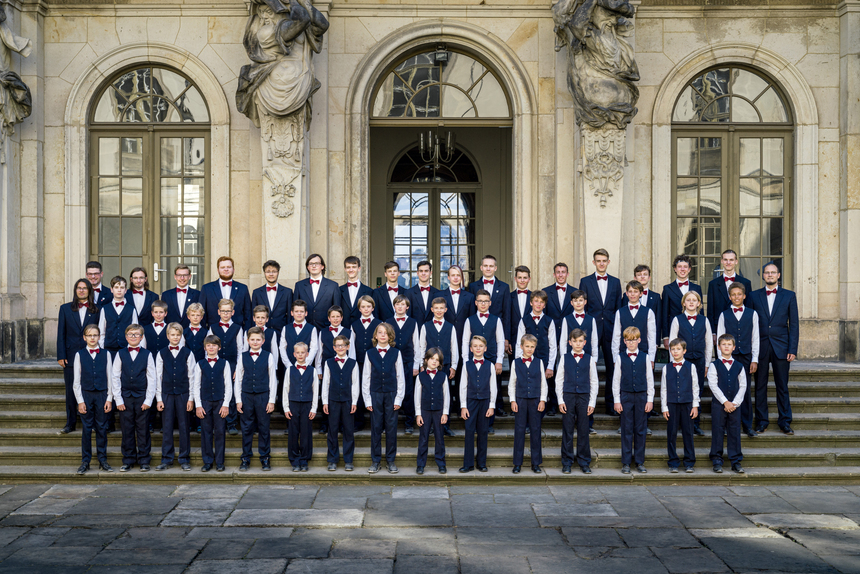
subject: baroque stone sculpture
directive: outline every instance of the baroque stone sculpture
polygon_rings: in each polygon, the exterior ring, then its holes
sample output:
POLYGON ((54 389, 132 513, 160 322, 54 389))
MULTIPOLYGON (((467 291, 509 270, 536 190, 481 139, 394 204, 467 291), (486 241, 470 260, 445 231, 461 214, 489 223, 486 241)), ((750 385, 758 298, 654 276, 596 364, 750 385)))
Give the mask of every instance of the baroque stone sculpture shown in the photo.
POLYGON ((24 57, 28 57, 32 49, 31 40, 15 35, 12 31, 7 21, 7 16, 4 8, 0 6, 0 163, 5 163, 5 143, 7 137, 14 134, 14 127, 32 113, 32 102, 30 90, 17 73, 11 70, 11 55, 13 51, 19 53, 24 57))

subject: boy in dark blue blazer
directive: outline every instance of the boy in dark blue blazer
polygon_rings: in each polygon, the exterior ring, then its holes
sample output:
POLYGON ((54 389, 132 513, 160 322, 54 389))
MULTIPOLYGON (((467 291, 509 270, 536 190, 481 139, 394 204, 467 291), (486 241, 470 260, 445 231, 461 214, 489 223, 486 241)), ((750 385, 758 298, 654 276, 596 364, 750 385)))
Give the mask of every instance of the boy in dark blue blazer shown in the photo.
POLYGON ((190 471, 190 434, 188 414, 193 410, 190 379, 197 361, 189 348, 182 345, 183 329, 179 323, 171 323, 166 328, 169 345, 155 352, 156 384, 156 400, 157 410, 162 413, 163 428, 161 455, 161 463, 156 467, 157 471, 166 470, 173 465, 175 454, 173 431, 177 428, 179 436, 179 447, 178 460, 183 471, 190 471))
POLYGON ((458 342, 462 341, 465 324, 471 315, 475 314, 476 310, 474 302, 474 295, 472 294, 463 287, 463 273, 459 266, 451 266, 448 270, 448 288, 439 292, 439 296, 444 298, 446 302, 446 307, 445 320, 455 325, 456 333, 456 338, 458 342))
MULTIPOLYGON (((522 317, 531 312, 531 292, 529 288, 530 278, 530 270, 527 266, 522 265, 515 267, 515 278, 516 288, 511 291, 509 308, 509 312, 507 316, 509 325, 509 332, 514 333, 514 335, 522 317)), ((513 362, 514 358, 513 347, 508 343, 506 346, 506 351, 509 356, 509 362, 513 362)))
MULTIPOLYGON (((306 260, 306 269, 311 276, 296 282, 293 292, 293 300, 303 300, 307 307, 307 320, 318 330, 329 326, 327 315, 329 309, 333 306, 341 306, 340 289, 336 282, 323 276, 326 270, 325 262, 320 254, 311 254, 306 260)), ((291 354, 289 361, 293 358, 291 354)))
POLYGON ((355 256, 348 256, 344 261, 344 268, 347 279, 346 283, 340 286, 340 292, 341 306, 344 314, 343 325, 351 328, 354 322, 360 318, 361 314, 358 308, 358 303, 361 298, 366 295, 373 297, 373 290, 369 286, 364 284, 360 281, 361 263, 360 259, 355 256))
POLYGON ((83 430, 82 435, 82 460, 76 474, 83 474, 88 471, 92 455, 92 430, 96 431, 97 455, 100 469, 109 472, 114 471, 107 461, 107 442, 108 414, 112 409, 112 367, 109 353, 98 347, 99 332, 98 327, 89 323, 83 330, 82 341, 86 341, 85 346, 74 353, 72 361, 73 379, 73 395, 77 403, 77 411, 81 417, 83 430))
POLYGON ((742 466, 740 406, 747 387, 747 381, 742 363, 732 358, 735 342, 731 334, 724 334, 718 338, 719 357, 710 365, 708 372, 708 385, 712 395, 711 417, 712 423, 711 435, 712 435, 710 456, 714 473, 722 473, 723 459, 723 436, 727 436, 727 453, 731 463, 732 470, 738 473, 744 473, 742 466))
POLYGON ((390 261, 384 264, 384 275, 386 279, 386 283, 381 286, 376 288, 373 292, 373 297, 375 305, 375 313, 377 318, 384 322, 394 316, 394 300, 397 296, 402 295, 406 296, 406 289, 399 284, 400 273, 399 264, 394 261, 390 261))
POLYGON ((131 287, 126 293, 126 301, 135 307, 138 315, 138 324, 145 327, 153 322, 153 318, 151 314, 151 306, 158 298, 157 294, 149 290, 148 276, 146 270, 142 267, 137 267, 132 270, 129 278, 131 287))
POLYGON ((75 430, 79 403, 76 399, 73 392, 74 374, 73 366, 76 353, 85 347, 84 334, 85 328, 89 325, 97 325, 99 320, 99 309, 94 302, 92 288, 87 279, 79 279, 75 284, 72 302, 63 304, 60 308, 59 312, 57 336, 57 359, 59 364, 63 369, 66 395, 66 424, 58 434, 67 434, 75 430))
POLYGON ((252 316, 257 306, 265 306, 268 310, 269 317, 266 326, 279 334, 290 318, 290 312, 293 296, 293 290, 278 283, 280 267, 278 261, 270 260, 263 263, 263 270, 266 280, 266 284, 254 290, 251 298, 252 316))
POLYGON ((140 345, 143 338, 143 327, 133 324, 124 329, 128 346, 118 350, 112 358, 112 393, 119 412, 122 431, 122 447, 123 465, 119 472, 127 472, 137 463, 143 473, 150 470, 151 454, 151 438, 149 430, 149 414, 147 410, 152 406, 156 389, 156 371, 152 353, 140 345))
POLYGON ((652 365, 645 352, 640 351, 641 333, 637 327, 632 326, 626 328, 623 334, 626 349, 618 356, 618 367, 615 371, 612 382, 613 392, 616 401, 614 408, 621 416, 621 437, 622 473, 629 475, 631 462, 635 462, 639 473, 647 473, 644 463, 647 420, 647 415, 653 408, 654 385, 652 365))
MULTIPOLYGON (((760 346, 760 330, 758 316, 753 309, 744 305, 746 293, 744 285, 738 282, 732 284, 729 289, 731 305, 720 314, 716 333, 717 339, 725 333, 731 334, 734 338, 736 343, 732 356, 743 365, 747 381, 751 381, 751 374, 756 373, 760 346)), ((743 397, 740 416, 742 432, 753 438, 758 434, 753 430, 753 417, 750 386, 749 383, 743 397)))
POLYGON ((432 266, 429 261, 423 260, 418 263, 417 268, 417 273, 418 283, 409 288, 406 292, 410 299, 410 314, 420 326, 431 320, 433 314, 431 308, 431 303, 437 296, 439 290, 430 284, 432 272, 432 266))
POLYGON ((187 265, 182 264, 175 266, 174 275, 174 279, 177 286, 162 293, 160 299, 164 301, 168 304, 168 311, 165 321, 169 323, 179 322, 185 330, 189 325, 189 320, 187 316, 187 311, 192 304, 199 302, 200 298, 200 291, 189 287, 191 276, 190 268, 187 265))
MULTIPOLYGON (((555 335, 557 346, 559 346, 563 319, 573 312, 570 295, 577 289, 567 283, 569 272, 568 267, 566 263, 559 262, 555 264, 554 271, 555 283, 543 289, 547 296, 547 304, 545 310, 546 314, 553 320, 556 331, 555 335)), ((548 414, 552 414, 552 405, 548 405, 550 406, 548 414)))
MULTIPOLYGON (((581 278, 579 288, 586 293, 586 313, 595 319, 600 351, 603 357, 605 366, 605 379, 604 394, 606 414, 618 416, 612 407, 618 401, 613 394, 611 381, 614 377, 614 353, 612 349, 612 336, 615 314, 621 304, 622 296, 621 284, 618 278, 608 275, 607 270, 610 261, 608 251, 602 248, 595 251, 593 255, 593 263, 597 272, 581 278)), ((594 358, 598 356, 595 350, 594 358)))
POLYGON ((89 261, 85 266, 85 271, 87 279, 93 287, 94 301, 99 310, 104 304, 109 303, 112 298, 111 290, 106 286, 102 284, 103 275, 103 271, 101 263, 97 261, 89 261))
MULTIPOLYGON (((222 299, 219 303, 218 310, 219 322, 210 322, 208 334, 216 336, 220 340, 219 356, 229 363, 231 372, 235 372, 238 359, 244 347, 244 331, 240 324, 231 320, 235 312, 234 302, 230 299, 222 299)), ((238 419, 234 401, 230 405, 230 411, 226 421, 227 431, 230 435, 238 435, 238 419)))
POLYGON ((508 284, 502 281, 495 276, 497 269, 497 259, 492 255, 485 255, 482 260, 481 265, 482 278, 472 282, 468 285, 468 289, 474 296, 482 289, 490 293, 491 301, 489 313, 496 316, 501 320, 506 346, 511 342, 512 330, 515 326, 510 324, 510 320, 508 316, 510 309, 510 289, 508 284))
POLYGON ((210 326, 218 321, 218 312, 220 301, 225 298, 234 301, 234 312, 233 319, 241 328, 246 329, 253 325, 251 313, 251 303, 250 294, 247 286, 233 279, 234 265, 232 258, 225 256, 220 256, 217 263, 219 279, 203 285, 199 301, 203 306, 205 311, 204 322, 210 326))
POLYGON ((589 418, 594 413, 599 386, 595 359, 585 351, 587 336, 584 330, 577 328, 571 331, 568 337, 571 350, 561 355, 556 376, 555 390, 562 418, 563 429, 562 438, 562 472, 570 475, 572 463, 576 461, 584 474, 591 474, 590 464, 591 460, 589 418), (574 456, 573 443, 574 428, 577 436, 576 453, 574 456))
POLYGON ((673 269, 677 279, 663 287, 661 306, 663 315, 661 325, 664 347, 668 347, 669 341, 669 330, 673 319, 683 312, 682 297, 689 291, 695 291, 702 300, 702 288, 697 284, 692 282, 689 276, 692 269, 692 259, 684 253, 675 257, 673 261, 673 269))
MULTIPOLYGON (((641 263, 634 268, 634 279, 642 285, 643 289, 639 302, 642 305, 651 309, 654 314, 656 325, 656 330, 658 345, 662 342, 662 310, 661 297, 660 293, 649 288, 651 276, 651 270, 649 266, 641 263)), ((628 299, 626 293, 622 296, 622 306, 628 304, 628 299)))
POLYGON ((125 334, 126 328, 133 324, 137 324, 137 313, 133 306, 125 300, 127 282, 122 276, 116 276, 111 281, 111 291, 113 295, 113 299, 101 308, 98 324, 100 333, 99 345, 110 352, 112 360, 118 350, 126 345, 126 338, 125 334))
POLYGON ((677 473, 679 464, 676 446, 678 429, 681 428, 684 447, 684 463, 686 473, 692 473, 696 461, 695 454, 693 424, 698 415, 700 400, 699 380, 697 370, 694 364, 685 360, 684 356, 687 350, 687 344, 682 338, 674 338, 670 343, 671 362, 662 369, 661 396, 662 414, 667 423, 667 436, 668 464, 671 473, 677 473))
POLYGON ((763 276, 765 287, 754 292, 751 303, 759 317, 761 338, 758 368, 756 374, 756 415, 757 431, 762 432, 769 425, 768 418, 767 387, 770 372, 772 368, 777 395, 778 425, 783 433, 790 435, 795 434, 791 427, 792 417, 788 386, 790 363, 796 359, 799 337, 799 319, 796 293, 779 286, 780 273, 776 264, 770 263, 763 268, 763 276))
POLYGON ((741 276, 736 270, 738 263, 738 258, 735 251, 728 249, 722 253, 721 262, 723 273, 721 277, 717 277, 709 281, 707 295, 707 316, 711 325, 712 332, 716 332, 720 315, 732 305, 729 295, 729 289, 733 282, 741 283, 745 290, 745 297, 742 305, 749 307, 752 291, 751 282, 746 278, 741 276))

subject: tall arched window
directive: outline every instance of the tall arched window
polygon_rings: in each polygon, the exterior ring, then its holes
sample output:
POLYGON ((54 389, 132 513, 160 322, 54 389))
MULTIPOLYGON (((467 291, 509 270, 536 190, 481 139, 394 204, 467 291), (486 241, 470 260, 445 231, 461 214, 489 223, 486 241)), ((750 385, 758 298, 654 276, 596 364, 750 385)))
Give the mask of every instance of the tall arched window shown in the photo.
POLYGON ((89 127, 90 133, 91 228, 90 257, 102 262, 106 277, 121 275, 127 277, 132 268, 143 265, 149 272, 151 290, 162 291, 174 285, 173 268, 179 264, 188 265, 192 273, 191 286, 201 286, 206 256, 209 176, 208 159, 210 126, 207 105, 200 92, 187 77, 166 67, 143 65, 119 74, 105 84, 92 105, 89 127))
POLYGON ((793 161, 792 148, 793 126, 790 108, 777 85, 759 72, 740 66, 723 66, 706 71, 691 81, 680 94, 673 113, 673 252, 689 254, 694 259, 693 279, 702 284, 721 274, 720 255, 724 249, 734 249, 741 259, 740 272, 758 289, 761 285, 761 268, 768 262, 775 261, 782 270, 784 283, 791 284, 791 267, 790 216, 793 161))

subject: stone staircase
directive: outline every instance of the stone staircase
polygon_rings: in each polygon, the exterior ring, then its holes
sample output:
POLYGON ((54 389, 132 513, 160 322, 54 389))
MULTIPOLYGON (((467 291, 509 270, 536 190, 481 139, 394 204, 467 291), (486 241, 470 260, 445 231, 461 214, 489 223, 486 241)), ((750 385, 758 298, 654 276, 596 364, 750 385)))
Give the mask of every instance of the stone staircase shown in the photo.
MULTIPOLYGON (((795 436, 784 436, 776 426, 775 400, 771 385, 771 424, 768 431, 753 439, 743 437, 745 475, 711 473, 708 453, 710 446, 710 396, 703 401, 702 427, 707 436, 696 438, 697 464, 695 474, 669 474, 666 468, 666 423, 659 415, 648 421, 653 434, 646 442, 646 474, 621 475, 618 418, 597 414, 595 420, 597 435, 591 437, 593 475, 561 474, 561 415, 543 419, 544 474, 536 475, 529 470, 528 449, 523 474, 511 475, 514 419, 510 416, 496 418, 495 435, 490 436, 489 473, 458 474, 457 469, 462 464, 463 422, 455 418, 451 426, 458 436, 446 438, 448 475, 439 475, 434 464, 432 443, 425 476, 414 473, 418 436, 398 432, 398 475, 390 475, 383 469, 377 476, 365 473, 370 461, 370 432, 366 429, 356 434, 355 472, 333 472, 325 471, 326 436, 315 434, 313 465, 308 473, 292 473, 286 452, 285 419, 277 414, 272 420, 272 472, 262 472, 254 459, 250 472, 239 472, 241 436, 227 436, 226 472, 201 473, 200 436, 192 433, 192 472, 182 472, 177 467, 161 472, 104 473, 94 469, 83 476, 73 474, 80 462, 80 430, 67 435, 57 435, 65 420, 62 371, 54 361, 39 361, 0 366, 0 482, 290 482, 341 483, 379 481, 422 484, 526 483, 619 484, 642 480, 650 484, 759 484, 782 483, 827 484, 860 482, 860 366, 835 363, 797 362, 792 368, 791 386, 795 436)), ((121 465, 120 433, 108 435, 108 460, 116 469, 121 465)), ((153 434, 153 467, 159 463, 162 434, 153 434)), ((602 395, 596 411, 602 413, 602 395)), ((659 412, 659 388, 655 407, 659 412)))

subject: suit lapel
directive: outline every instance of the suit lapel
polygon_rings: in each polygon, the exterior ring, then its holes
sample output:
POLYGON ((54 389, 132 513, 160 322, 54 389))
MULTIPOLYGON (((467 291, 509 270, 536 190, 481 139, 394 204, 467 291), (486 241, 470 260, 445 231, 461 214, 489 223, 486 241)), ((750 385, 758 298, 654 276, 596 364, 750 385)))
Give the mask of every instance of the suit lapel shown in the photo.
MULTIPOLYGON (((278 284, 274 301, 273 308, 269 312, 273 312, 275 307, 277 307, 285 292, 285 288, 278 284)), ((266 301, 268 302, 268 297, 266 297, 266 301)))

